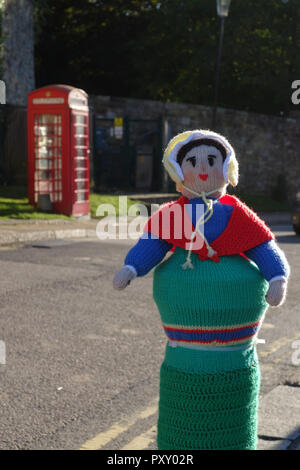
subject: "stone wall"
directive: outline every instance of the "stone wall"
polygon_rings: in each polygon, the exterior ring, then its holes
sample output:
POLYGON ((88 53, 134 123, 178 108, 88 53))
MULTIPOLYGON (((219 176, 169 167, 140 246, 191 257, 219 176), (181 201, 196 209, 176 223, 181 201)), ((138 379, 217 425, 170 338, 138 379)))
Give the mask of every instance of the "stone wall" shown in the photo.
POLYGON ((24 106, 7 105, 1 105, 1 127, 0 132, 1 138, 0 161, 0 184, 5 183, 10 185, 23 186, 27 186, 27 108, 24 106))
MULTIPOLYGON (((255 194, 276 195, 280 198, 285 182, 287 187, 287 197, 291 200, 300 189, 300 113, 295 112, 293 117, 287 118, 219 108, 217 112, 217 125, 215 130, 226 136, 235 148, 240 167, 239 191, 255 194)), ((155 118, 162 116, 166 119, 169 125, 169 138, 176 134, 185 130, 198 128, 209 129, 211 125, 212 113, 212 108, 203 106, 180 103, 165 103, 156 101, 109 97, 105 96, 89 96, 90 105, 94 112, 102 117, 110 118, 122 116, 128 116, 132 118, 155 118)))

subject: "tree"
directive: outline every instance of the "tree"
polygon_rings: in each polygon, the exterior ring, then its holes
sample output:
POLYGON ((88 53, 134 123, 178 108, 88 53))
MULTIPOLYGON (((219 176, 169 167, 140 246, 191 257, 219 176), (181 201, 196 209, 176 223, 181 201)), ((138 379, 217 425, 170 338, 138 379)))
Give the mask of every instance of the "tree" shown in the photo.
MULTIPOLYGON (((41 4, 37 10, 36 27, 40 29, 36 41, 36 76, 38 85, 61 82, 68 83, 85 89, 88 93, 115 96, 123 96, 170 101, 181 101, 208 105, 212 104, 219 25, 215 1, 209 0, 59 0, 45 0, 47 5, 41 4)), ((289 0, 287 4, 279 0, 234 0, 231 4, 229 17, 226 21, 220 82, 220 106, 277 114, 290 108, 291 82, 300 77, 300 57, 298 53, 300 42, 300 13, 299 0, 289 0)))
POLYGON ((6 85, 6 100, 8 104, 22 105, 26 105, 27 101, 27 94, 35 87, 34 72, 34 26, 33 19, 34 7, 33 0, 4 0, 3 4, 2 21, 3 48, 2 61, 2 75, 6 85))

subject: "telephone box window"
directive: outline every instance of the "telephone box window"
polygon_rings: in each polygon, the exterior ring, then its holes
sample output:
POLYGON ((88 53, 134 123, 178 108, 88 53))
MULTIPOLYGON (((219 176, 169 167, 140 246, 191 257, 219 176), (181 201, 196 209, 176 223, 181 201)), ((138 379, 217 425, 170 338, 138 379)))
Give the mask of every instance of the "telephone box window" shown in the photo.
POLYGON ((77 124, 85 124, 86 120, 85 122, 85 116, 81 115, 77 115, 75 118, 76 125, 77 124))
POLYGON ((85 201, 85 193, 81 192, 78 192, 77 195, 77 200, 78 202, 85 201))
POLYGON ((86 171, 84 170, 77 169, 77 178, 79 179, 86 178, 86 171))
POLYGON ((57 166, 61 167, 61 154, 57 153, 57 148, 61 148, 61 138, 57 137, 59 130, 58 122, 61 122, 61 116, 53 114, 35 114, 34 119, 34 130, 37 137, 35 137, 35 173, 35 182, 34 187, 35 189, 34 200, 37 204, 39 194, 49 194, 51 203, 56 203, 58 196, 55 189, 61 180, 56 178, 56 174, 53 169, 57 166))

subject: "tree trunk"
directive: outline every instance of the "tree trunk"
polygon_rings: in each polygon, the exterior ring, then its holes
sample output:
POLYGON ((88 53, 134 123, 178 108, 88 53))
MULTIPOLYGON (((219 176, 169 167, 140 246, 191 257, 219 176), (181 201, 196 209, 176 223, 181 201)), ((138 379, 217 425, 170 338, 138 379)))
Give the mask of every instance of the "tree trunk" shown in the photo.
POLYGON ((5 0, 2 23, 2 32, 4 40, 3 47, 3 79, 6 85, 6 100, 7 104, 22 105, 27 105, 27 94, 35 87, 34 72, 34 21, 33 17, 34 9, 33 0, 5 0))

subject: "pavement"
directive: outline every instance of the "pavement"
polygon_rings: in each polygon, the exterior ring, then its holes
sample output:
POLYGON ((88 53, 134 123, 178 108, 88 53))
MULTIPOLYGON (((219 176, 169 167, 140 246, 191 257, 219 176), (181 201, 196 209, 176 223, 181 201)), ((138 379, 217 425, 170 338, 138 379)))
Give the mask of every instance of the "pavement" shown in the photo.
MULTIPOLYGON (((99 219, 89 219, 67 220, 63 219, 41 220, 32 220, 10 219, 0 220, 0 245, 6 245, 22 243, 39 240, 61 239, 68 238, 92 238, 96 236, 96 229, 99 219)), ((285 225, 291 223, 290 214, 282 212, 269 213, 257 214, 269 225, 285 225)))
POLYGON ((98 220, 94 219, 86 220, 66 220, 62 219, 42 220, 28 220, 24 221, 19 219, 0 220, 0 245, 6 245, 30 242, 30 241, 59 239, 70 238, 80 238, 95 237, 95 233, 98 220))
MULTIPOLYGON (((261 397, 259 409, 259 434, 258 450, 300 450, 300 390, 299 383, 288 385, 279 385, 261 397)), ((56 240, 88 238, 92 239, 96 239, 96 228, 99 221, 95 219, 85 220, 59 220, 40 221, 34 220, 25 221, 17 220, 0 220, 0 245, 4 250, 6 246, 11 246, 34 241, 51 240, 56 240)), ((287 213, 273 213, 271 214, 258 214, 270 225, 283 225, 290 224, 290 215, 287 213)), ((300 352, 297 357, 300 366, 300 352)))
POLYGON ((258 450, 300 450, 300 387, 295 387, 284 385, 279 385, 270 392, 265 395, 260 401, 259 410, 259 433, 258 450))

